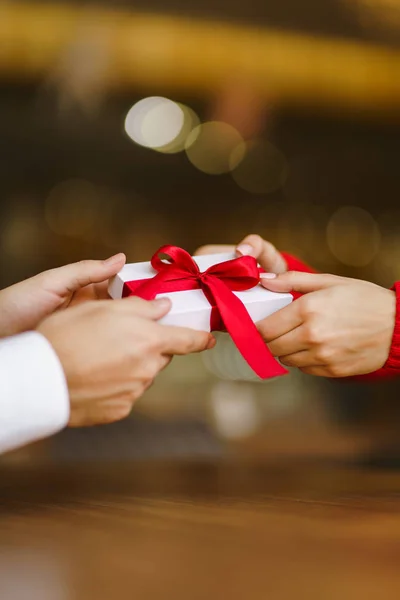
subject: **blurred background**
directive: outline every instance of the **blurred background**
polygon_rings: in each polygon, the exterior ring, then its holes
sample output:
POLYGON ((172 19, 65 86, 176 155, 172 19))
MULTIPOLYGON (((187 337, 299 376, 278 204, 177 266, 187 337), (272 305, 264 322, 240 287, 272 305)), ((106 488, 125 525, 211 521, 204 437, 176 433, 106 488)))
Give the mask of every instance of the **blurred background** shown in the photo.
MULTIPOLYGON (((131 262, 147 260, 161 244, 172 243, 192 251, 206 243, 236 243, 249 233, 257 233, 323 271, 367 279, 389 287, 400 275, 400 3, 396 0, 285 0, 279 2, 210 0, 145 0, 23 2, 0 0, 0 288, 47 269, 84 258, 103 258, 122 250, 131 262)), ((400 464, 399 383, 371 386, 314 379, 295 372, 279 381, 257 382, 227 337, 219 334, 217 348, 203 356, 176 359, 137 406, 129 420, 106 428, 66 432, 1 459, 5 461, 78 461, 150 459, 252 457, 268 460, 281 456, 327 457, 384 466, 400 464)))

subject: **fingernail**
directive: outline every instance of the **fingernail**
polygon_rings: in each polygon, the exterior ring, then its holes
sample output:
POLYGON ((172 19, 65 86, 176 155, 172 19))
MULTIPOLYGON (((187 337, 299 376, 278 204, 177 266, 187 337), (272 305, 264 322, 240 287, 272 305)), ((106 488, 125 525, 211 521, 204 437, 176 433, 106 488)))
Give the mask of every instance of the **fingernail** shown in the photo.
POLYGON ((104 259, 104 264, 108 266, 121 262, 124 258, 125 261, 125 257, 124 254, 120 253, 119 253, 115 255, 105 260, 104 259))
POLYGON ((276 274, 272 273, 260 273, 260 279, 264 279, 271 280, 276 278, 277 276, 276 274))
POLYGON ((252 246, 248 244, 240 244, 236 249, 238 253, 239 253, 244 256, 252 256, 254 252, 254 250, 252 246))
POLYGON ((157 305, 160 308, 170 308, 171 306, 171 302, 168 298, 164 297, 163 297, 153 300, 153 303, 157 305))
POLYGON ((216 339, 212 336, 210 336, 210 338, 206 348, 208 350, 214 348, 216 344, 216 339))

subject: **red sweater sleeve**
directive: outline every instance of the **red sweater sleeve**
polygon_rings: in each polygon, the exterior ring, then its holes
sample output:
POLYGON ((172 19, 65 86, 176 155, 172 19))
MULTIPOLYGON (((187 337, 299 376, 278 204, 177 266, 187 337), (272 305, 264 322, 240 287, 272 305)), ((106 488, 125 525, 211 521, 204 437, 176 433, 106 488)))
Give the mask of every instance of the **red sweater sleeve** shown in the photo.
MULTIPOLYGON (((347 378, 346 380, 363 381, 376 381, 384 379, 389 379, 400 375, 400 282, 396 282, 392 289, 396 294, 396 314, 393 334, 392 343, 388 359, 384 366, 379 370, 369 374, 361 376, 347 378)), ((282 253, 289 270, 314 273, 315 270, 295 257, 286 253, 282 253)), ((301 294, 293 294, 295 299, 301 296, 301 294)))
POLYGON ((316 271, 308 265, 297 258, 285 252, 281 252, 281 254, 285 260, 289 271, 295 271, 304 272, 315 273, 316 271))

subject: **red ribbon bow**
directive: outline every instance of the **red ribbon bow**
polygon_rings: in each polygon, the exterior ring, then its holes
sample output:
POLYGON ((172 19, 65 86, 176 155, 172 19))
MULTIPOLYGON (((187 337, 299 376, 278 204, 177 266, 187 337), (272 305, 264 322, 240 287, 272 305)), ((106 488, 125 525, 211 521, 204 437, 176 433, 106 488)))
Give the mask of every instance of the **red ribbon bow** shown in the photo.
POLYGON ((256 261, 253 257, 245 256, 214 265, 202 273, 190 254, 176 246, 167 245, 160 248, 152 257, 151 265, 158 272, 153 278, 125 283, 123 297, 135 295, 147 300, 151 300, 161 293, 201 289, 212 307, 211 320, 211 331, 226 329, 242 355, 256 374, 263 379, 283 375, 288 373, 273 357, 250 317, 243 303, 231 292, 251 289, 259 283, 259 269, 256 261), (162 260, 159 255, 167 255, 169 262, 162 260))

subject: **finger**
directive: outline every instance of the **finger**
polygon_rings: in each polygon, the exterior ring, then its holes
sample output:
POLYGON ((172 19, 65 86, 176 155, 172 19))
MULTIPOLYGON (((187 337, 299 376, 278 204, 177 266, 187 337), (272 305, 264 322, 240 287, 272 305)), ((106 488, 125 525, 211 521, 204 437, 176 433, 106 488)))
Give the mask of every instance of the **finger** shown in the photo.
POLYGON ((237 247, 238 254, 243 255, 247 255, 255 257, 258 261, 263 269, 270 271, 274 269, 279 261, 277 260, 281 258, 283 263, 280 271, 284 271, 287 268, 283 258, 272 243, 265 241, 260 235, 251 234, 246 237, 237 247))
POLYGON ((331 287, 341 282, 343 278, 334 275, 326 274, 315 274, 291 271, 274 276, 270 273, 260 275, 261 283, 268 290, 276 292, 293 292, 308 293, 331 287))
POLYGON ((90 284, 103 282, 116 275, 122 268, 126 262, 126 258, 124 254, 118 254, 104 261, 90 260, 85 260, 48 271, 44 275, 51 285, 56 287, 61 293, 68 292, 74 292, 81 288, 90 284))
POLYGON ((301 325, 303 321, 300 312, 300 304, 298 300, 278 311, 261 321, 257 323, 257 327, 263 338, 267 342, 271 342, 287 334, 301 325))
POLYGON ((118 307, 124 314, 154 320, 158 320, 165 316, 170 311, 172 304, 168 298, 162 297, 151 301, 147 301, 137 297, 129 297, 125 299, 109 301, 114 305, 118 307))
POLYGON ((142 368, 142 375, 144 379, 145 385, 149 382, 152 382, 159 374, 162 371, 169 365, 172 359, 172 356, 159 354, 151 358, 150 357, 144 358, 144 362, 142 368))
POLYGON ((320 367, 324 367, 324 365, 319 364, 310 351, 304 350, 305 351, 295 352, 295 353, 279 357, 280 362, 286 366, 291 367, 303 368, 320 367))
POLYGON ((120 421, 128 417, 136 400, 144 393, 144 385, 138 384, 135 390, 118 396, 117 398, 108 399, 87 405, 72 418, 70 420, 69 427, 84 427, 109 424, 120 421))
POLYGON ((303 328, 299 326, 280 337, 276 338, 267 344, 272 354, 277 357, 284 357, 308 350, 308 346, 304 334, 303 328))
POLYGON ((207 255, 218 254, 231 252, 234 253, 236 248, 232 245, 204 245, 196 250, 194 256, 207 255))
POLYGON ((214 337, 210 333, 186 328, 171 326, 162 326, 161 339, 162 354, 175 355, 184 355, 196 352, 200 352, 214 347, 216 342, 214 337))
POLYGON ((161 371, 165 369, 171 362, 173 358, 173 356, 169 355, 162 355, 161 358, 160 366, 159 370, 161 371))
POLYGON ((98 299, 109 299, 110 297, 108 290, 108 281, 107 281, 96 284, 95 285, 95 294, 98 299))

